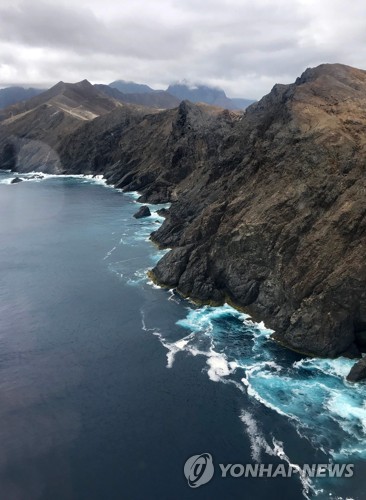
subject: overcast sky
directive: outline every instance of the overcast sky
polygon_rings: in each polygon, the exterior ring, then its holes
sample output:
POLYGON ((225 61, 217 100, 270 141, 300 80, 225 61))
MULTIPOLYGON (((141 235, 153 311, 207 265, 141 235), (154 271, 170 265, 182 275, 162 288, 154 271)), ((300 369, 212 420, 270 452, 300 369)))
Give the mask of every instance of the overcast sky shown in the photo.
POLYGON ((15 84, 49 85, 61 80, 73 82, 86 78, 95 83, 108 83, 116 79, 132 80, 149 84, 155 88, 164 88, 171 82, 185 79, 193 83, 207 83, 224 88, 229 96, 258 98, 269 91, 275 83, 290 83, 307 67, 315 66, 323 62, 339 62, 366 69, 366 0, 99 0, 0 0, 0 86, 15 84))

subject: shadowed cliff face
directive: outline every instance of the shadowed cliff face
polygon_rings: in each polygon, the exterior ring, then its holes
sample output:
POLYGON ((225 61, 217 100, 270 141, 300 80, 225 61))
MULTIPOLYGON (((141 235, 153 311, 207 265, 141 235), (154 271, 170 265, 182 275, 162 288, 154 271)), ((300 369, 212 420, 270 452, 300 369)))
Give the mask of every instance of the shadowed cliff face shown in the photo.
POLYGON ((226 297, 247 308, 277 331, 275 337, 290 347, 306 353, 324 356, 335 356, 344 352, 357 353, 357 345, 362 343, 362 331, 366 330, 366 273, 365 256, 366 242, 365 157, 366 127, 366 73, 339 65, 330 65, 307 71, 294 85, 275 87, 270 94, 249 109, 246 115, 236 126, 231 147, 226 148, 222 161, 222 174, 216 181, 209 183, 198 192, 194 185, 171 210, 170 218, 153 237, 161 245, 175 248, 161 260, 153 271, 157 279, 194 298, 221 302, 226 297), (191 208, 207 197, 215 198, 214 202, 200 204, 196 217, 187 225, 187 216, 191 208), (175 262, 187 262, 179 267, 175 262))
MULTIPOLYGON (((90 122, 64 137, 57 146, 63 172, 84 173, 104 173, 110 182, 126 190, 140 190, 141 200, 153 202, 173 201, 164 225, 151 236, 161 247, 172 248, 155 267, 153 273, 157 281, 199 301, 221 303, 228 299, 250 310, 256 319, 261 319, 276 331, 275 337, 290 348, 319 356, 356 355, 365 348, 366 330, 366 268, 365 259, 366 200, 366 72, 340 65, 324 65, 307 71, 292 85, 276 85, 268 96, 248 108, 244 115, 184 102, 177 109, 160 112, 131 107, 115 110, 90 122)), ((14 151, 8 148, 5 152, 14 161, 14 151)))

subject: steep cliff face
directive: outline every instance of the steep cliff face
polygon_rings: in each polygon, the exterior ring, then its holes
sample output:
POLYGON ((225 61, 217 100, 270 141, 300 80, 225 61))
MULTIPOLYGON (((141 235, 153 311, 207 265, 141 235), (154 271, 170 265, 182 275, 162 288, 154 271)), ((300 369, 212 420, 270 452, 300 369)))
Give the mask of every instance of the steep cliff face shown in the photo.
POLYGON ((220 146, 232 132, 241 115, 204 105, 197 105, 184 101, 177 109, 154 113, 143 108, 131 107, 94 120, 85 127, 66 137, 60 146, 59 152, 65 171, 95 173, 103 172, 110 183, 127 191, 137 190, 142 193, 141 201, 162 202, 179 199, 182 191, 193 182, 200 184, 207 182, 208 168, 208 159, 214 158, 220 146))
MULTIPOLYGON (((156 202, 173 201, 165 222, 151 237, 160 246, 171 249, 152 271, 157 281, 199 301, 219 304, 228 299, 245 308, 275 330, 275 338, 292 349, 319 356, 358 355, 366 346, 366 179, 366 72, 341 65, 323 65, 307 71, 292 85, 276 85, 270 94, 241 114, 183 101, 177 109, 161 112, 128 106, 92 120, 62 137, 56 146, 60 171, 78 173, 104 173, 109 182, 125 190, 140 190, 142 201, 156 202)), ((55 169, 54 164, 46 164, 50 171, 55 169)), ((25 161, 22 168, 30 168, 25 161)))
POLYGON ((152 270, 157 280, 195 299, 220 303, 227 298, 244 307, 276 330, 275 337, 289 347, 303 352, 322 356, 357 355, 358 348, 363 349, 363 333, 366 329, 366 267, 365 260, 366 238, 366 177, 366 72, 338 65, 327 65, 305 72, 293 86, 276 86, 268 96, 249 108, 244 118, 238 123, 230 140, 209 171, 221 170, 219 177, 203 185, 193 183, 172 207, 167 222, 152 236, 161 246, 174 248, 152 270))

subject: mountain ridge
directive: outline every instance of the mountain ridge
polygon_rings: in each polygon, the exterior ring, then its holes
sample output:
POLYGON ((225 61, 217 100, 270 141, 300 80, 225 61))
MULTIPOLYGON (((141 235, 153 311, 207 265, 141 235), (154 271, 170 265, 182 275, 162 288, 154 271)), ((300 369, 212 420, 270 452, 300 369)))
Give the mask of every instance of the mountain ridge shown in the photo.
POLYGON ((180 101, 178 99, 164 91, 141 92, 131 93, 124 93, 117 88, 113 87, 113 88, 108 85, 98 84, 93 85, 107 95, 127 104, 133 104, 145 106, 149 108, 166 109, 170 109, 178 106, 180 101))
MULTIPOLYGON (((117 80, 108 85, 102 84, 94 84, 94 87, 102 91, 107 95, 125 103, 141 105, 163 109, 167 109, 177 107, 182 100, 190 100, 196 103, 200 102, 233 110, 243 110, 255 101, 250 99, 238 98, 228 98, 223 90, 218 88, 202 85, 193 87, 185 83, 171 85, 165 90, 155 90, 145 84, 139 84, 131 81, 117 80)), ((8 106, 35 96, 53 89, 58 85, 64 84, 64 82, 60 82, 49 89, 24 89, 15 87, 11 87, 0 90, 0 110, 8 106), (12 96, 11 101, 6 105, 6 95, 12 96), (1 104, 3 95, 4 105, 1 104)))
POLYGON ((0 144, 8 141, 8 137, 13 138, 3 151, 2 160, 5 166, 14 168, 15 157, 19 157, 18 163, 23 163, 32 169, 38 169, 43 166, 45 156, 50 161, 59 162, 56 150, 61 139, 83 125, 84 123, 101 115, 107 114, 116 109, 123 106, 121 102, 107 96, 98 90, 87 80, 72 84, 61 81, 46 91, 25 101, 20 102, 0 111, 0 144))
POLYGON ((107 85, 112 88, 116 88, 118 90, 123 94, 132 94, 147 93, 160 92, 156 91, 147 85, 138 83, 132 81, 120 80, 116 80, 107 85))

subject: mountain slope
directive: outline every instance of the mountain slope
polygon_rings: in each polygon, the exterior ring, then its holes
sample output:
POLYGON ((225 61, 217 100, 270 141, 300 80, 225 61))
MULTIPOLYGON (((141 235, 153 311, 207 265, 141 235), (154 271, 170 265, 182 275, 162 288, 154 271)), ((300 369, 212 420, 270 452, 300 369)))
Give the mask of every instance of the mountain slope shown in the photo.
POLYGON ((113 88, 107 85, 99 84, 95 85, 95 87, 103 92, 107 95, 125 103, 145 106, 150 108, 163 109, 171 109, 177 107, 180 101, 175 97, 164 91, 160 91, 129 93, 123 93, 116 88, 113 88))
MULTIPOLYGON (((228 98, 222 89, 201 85, 192 87, 184 83, 171 84, 166 91, 162 90, 155 90, 146 85, 122 80, 118 80, 109 84, 109 88, 116 89, 122 93, 124 97, 119 99, 125 102, 144 105, 163 109, 167 109, 177 107, 181 101, 188 100, 194 103, 203 103, 231 110, 240 110, 244 109, 254 102, 254 100, 237 98, 228 98)), ((110 94, 106 88, 105 91, 109 96, 110 94)))
POLYGON ((199 177, 199 172, 205 160, 208 151, 215 153, 218 144, 229 134, 240 115, 227 113, 219 108, 214 108, 204 105, 194 105, 188 102, 182 102, 178 108, 154 113, 137 113, 135 107, 128 117, 108 127, 108 120, 112 114, 95 120, 89 124, 87 133, 85 127, 68 136, 60 145, 59 152, 65 170, 74 172, 99 173, 103 172, 110 183, 125 190, 140 190, 144 193, 143 198, 152 202, 163 202, 177 198, 187 179, 191 176, 199 177), (96 163, 94 153, 97 144, 98 158, 103 157, 103 170, 99 162, 96 163))
POLYGON ((85 120, 91 119, 114 109, 118 106, 117 102, 102 93, 86 80, 73 84, 60 82, 41 94, 25 101, 16 104, 0 111, 0 122, 10 118, 14 121, 23 114, 45 104, 49 106, 53 106, 55 110, 61 111, 75 117, 85 120))
POLYGON ((7 147, 1 159, 4 167, 14 168, 16 150, 18 154, 17 162, 19 169, 43 169, 45 160, 58 163, 58 158, 56 152, 57 146, 61 139, 81 126, 88 121, 123 106, 120 102, 107 96, 93 87, 87 80, 74 84, 60 82, 50 89, 37 96, 9 107, 0 112, 0 147, 7 147), (21 157, 18 157, 21 150, 21 157))
POLYGON ((154 89, 145 84, 140 84, 130 81, 121 80, 117 80, 111 83, 110 82, 109 87, 114 88, 120 91, 121 93, 126 94, 152 93, 154 92, 154 89))

